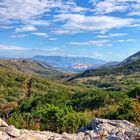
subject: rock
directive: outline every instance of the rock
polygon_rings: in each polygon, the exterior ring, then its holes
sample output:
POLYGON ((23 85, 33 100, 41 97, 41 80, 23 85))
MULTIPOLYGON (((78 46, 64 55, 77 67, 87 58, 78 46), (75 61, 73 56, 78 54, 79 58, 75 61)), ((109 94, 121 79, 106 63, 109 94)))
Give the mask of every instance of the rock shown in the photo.
POLYGON ((129 140, 133 140, 134 138, 134 132, 136 128, 137 127, 133 124, 125 120, 112 120, 104 119, 94 118, 86 128, 87 130, 87 128, 91 130, 95 133, 97 133, 101 136, 101 134, 99 134, 100 131, 104 132, 104 134, 102 134, 103 135, 108 136, 108 139, 117 139, 118 137, 118 140, 120 139, 120 140, 124 138, 129 140))
POLYGON ((21 130, 17 129, 13 126, 8 126, 1 118, 0 121, 0 128, 4 128, 3 131, 0 131, 0 140, 100 140, 98 139, 107 140, 140 140, 140 129, 138 128, 133 124, 127 121, 123 120, 112 120, 104 119, 94 118, 89 125, 88 124, 85 128, 81 128, 80 131, 80 132, 74 134, 62 133, 64 134, 59 134, 47 131, 37 131, 22 129, 21 130))
POLYGON ((114 136, 111 136, 107 137, 107 140, 128 140, 120 137, 114 136))
POLYGON ((0 127, 7 127, 9 125, 7 123, 0 118, 0 127))
POLYGON ((10 126, 6 127, 6 130, 5 130, 7 134, 11 136, 12 137, 19 137, 20 135, 20 130, 15 128, 14 126, 10 126))
POLYGON ((0 132, 0 140, 9 140, 10 138, 11 137, 7 134, 1 131, 0 132))

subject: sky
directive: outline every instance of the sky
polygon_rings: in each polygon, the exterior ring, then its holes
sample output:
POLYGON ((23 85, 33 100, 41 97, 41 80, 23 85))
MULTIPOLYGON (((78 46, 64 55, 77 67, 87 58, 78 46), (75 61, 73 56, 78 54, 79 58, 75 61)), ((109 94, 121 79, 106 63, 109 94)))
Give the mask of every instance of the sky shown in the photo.
POLYGON ((140 0, 0 0, 0 56, 9 57, 17 57, 15 58, 24 57, 31 57, 35 55, 46 55, 69 56, 90 57, 100 59, 107 61, 120 61, 133 54, 140 50, 140 0))

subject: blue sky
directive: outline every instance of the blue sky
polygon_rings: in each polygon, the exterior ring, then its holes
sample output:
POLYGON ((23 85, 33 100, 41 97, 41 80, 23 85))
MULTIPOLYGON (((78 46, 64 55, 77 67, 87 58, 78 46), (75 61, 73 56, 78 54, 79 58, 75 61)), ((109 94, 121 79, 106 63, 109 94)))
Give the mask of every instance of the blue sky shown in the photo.
POLYGON ((52 55, 71 56, 90 57, 102 59, 107 61, 122 60, 128 56, 140 50, 140 0, 0 0, 0 56, 13 57, 31 57, 35 55, 52 55))

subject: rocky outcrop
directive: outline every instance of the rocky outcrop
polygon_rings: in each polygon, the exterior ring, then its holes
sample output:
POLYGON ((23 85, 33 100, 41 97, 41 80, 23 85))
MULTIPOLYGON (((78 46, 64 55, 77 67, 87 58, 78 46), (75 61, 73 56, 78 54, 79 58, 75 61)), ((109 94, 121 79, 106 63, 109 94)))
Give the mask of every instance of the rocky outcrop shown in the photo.
POLYGON ((83 128, 81 128, 79 132, 75 134, 66 134, 68 133, 59 134, 47 131, 35 131, 23 129, 20 130, 15 128, 14 126, 8 126, 7 123, 0 119, 0 140, 140 140, 140 129, 138 128, 133 124, 125 120, 111 120, 94 118, 91 122, 90 124, 83 128))

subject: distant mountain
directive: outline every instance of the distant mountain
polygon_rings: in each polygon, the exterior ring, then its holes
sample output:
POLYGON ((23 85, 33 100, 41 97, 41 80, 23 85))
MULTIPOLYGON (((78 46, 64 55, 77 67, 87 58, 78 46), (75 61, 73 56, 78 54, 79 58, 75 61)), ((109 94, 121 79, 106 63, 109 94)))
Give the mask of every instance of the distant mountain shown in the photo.
POLYGON ((106 63, 106 62, 102 60, 96 59, 85 57, 71 57, 55 56, 35 56, 31 59, 33 59, 37 61, 41 61, 43 63, 47 62, 50 65, 56 68, 58 68, 66 71, 70 71, 79 72, 84 71, 88 69, 92 69, 91 68, 93 69, 98 67, 106 63))
POLYGON ((55 79, 60 77, 63 76, 64 73, 60 71, 53 68, 46 63, 45 66, 43 63, 35 61, 36 60, 26 59, 11 59, 5 60, 1 59, 0 62, 0 67, 11 69, 12 69, 22 72, 27 73, 31 73, 36 75, 40 75, 44 76, 48 78, 55 79))
POLYGON ((82 78, 96 76, 101 76, 116 75, 125 75, 132 74, 136 72, 140 72, 140 52, 137 53, 129 57, 117 65, 112 67, 100 67, 96 69, 88 70, 82 73, 77 75, 77 76, 71 78, 68 80, 73 80, 77 78, 82 78))
POLYGON ((103 68, 108 68, 113 67, 119 64, 121 62, 117 61, 112 61, 110 62, 109 62, 101 66, 103 68))
POLYGON ((140 60, 140 51, 136 53, 127 58, 118 65, 120 66, 127 65, 135 62, 139 60, 140 60))
POLYGON ((0 56, 0 59, 10 59, 8 57, 0 56))

